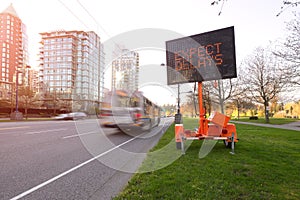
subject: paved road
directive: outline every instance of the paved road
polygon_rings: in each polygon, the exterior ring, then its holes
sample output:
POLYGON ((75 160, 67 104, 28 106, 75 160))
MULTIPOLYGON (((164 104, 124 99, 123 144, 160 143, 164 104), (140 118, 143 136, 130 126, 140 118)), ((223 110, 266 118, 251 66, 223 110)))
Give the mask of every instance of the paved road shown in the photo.
POLYGON ((142 135, 135 135, 131 136, 121 133, 116 129, 112 128, 100 129, 97 120, 94 120, 65 121, 29 122, 18 122, 0 123, 0 199, 60 199, 98 199, 105 200, 117 195, 124 186, 145 157, 147 151, 156 144, 160 137, 172 122, 172 119, 164 119, 161 124, 150 132, 142 135))
POLYGON ((300 131, 300 121, 298 121, 287 124, 280 125, 266 124, 257 123, 247 122, 236 121, 232 120, 231 122, 235 123, 244 124, 248 124, 258 126, 267 127, 283 129, 291 130, 300 131))

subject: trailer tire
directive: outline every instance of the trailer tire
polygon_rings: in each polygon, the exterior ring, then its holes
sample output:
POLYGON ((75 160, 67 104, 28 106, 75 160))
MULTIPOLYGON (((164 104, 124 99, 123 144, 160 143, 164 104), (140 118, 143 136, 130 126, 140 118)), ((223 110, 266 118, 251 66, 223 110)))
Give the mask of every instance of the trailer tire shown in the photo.
POLYGON ((176 149, 181 149, 181 142, 176 142, 176 149))
POLYGON ((224 144, 226 148, 231 148, 232 142, 227 142, 229 141, 224 140, 224 144))

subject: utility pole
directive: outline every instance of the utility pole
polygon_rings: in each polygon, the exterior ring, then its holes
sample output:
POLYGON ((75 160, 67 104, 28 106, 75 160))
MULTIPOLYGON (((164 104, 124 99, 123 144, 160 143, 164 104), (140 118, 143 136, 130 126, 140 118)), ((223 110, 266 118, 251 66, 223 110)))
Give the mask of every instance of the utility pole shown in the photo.
POLYGON ((177 111, 177 114, 180 114, 180 86, 178 83, 178 95, 177 93, 178 99, 178 104, 177 109, 178 107, 177 111))
POLYGON ((15 85, 16 101, 16 103, 15 112, 11 113, 10 119, 13 120, 23 120, 23 115, 22 113, 18 111, 18 92, 19 78, 19 74, 20 72, 17 68, 16 73, 16 77, 15 81, 16 79, 15 85))

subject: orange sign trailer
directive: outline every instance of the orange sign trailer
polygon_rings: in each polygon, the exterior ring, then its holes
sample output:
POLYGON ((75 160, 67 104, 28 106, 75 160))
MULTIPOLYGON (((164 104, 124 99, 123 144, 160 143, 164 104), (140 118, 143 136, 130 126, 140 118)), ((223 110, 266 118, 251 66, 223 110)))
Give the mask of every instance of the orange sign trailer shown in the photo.
POLYGON ((184 146, 184 140, 201 140, 205 139, 218 140, 223 140, 226 147, 230 148, 232 149, 231 153, 234 154, 234 144, 239 140, 237 136, 236 128, 234 124, 228 123, 231 118, 227 116, 218 112, 216 112, 209 117, 210 118, 205 118, 205 111, 203 105, 202 82, 198 82, 198 91, 199 113, 199 126, 198 130, 194 131, 188 130, 184 130, 183 124, 175 124, 175 135, 176 145, 177 149, 181 149, 183 153, 185 153, 184 146))

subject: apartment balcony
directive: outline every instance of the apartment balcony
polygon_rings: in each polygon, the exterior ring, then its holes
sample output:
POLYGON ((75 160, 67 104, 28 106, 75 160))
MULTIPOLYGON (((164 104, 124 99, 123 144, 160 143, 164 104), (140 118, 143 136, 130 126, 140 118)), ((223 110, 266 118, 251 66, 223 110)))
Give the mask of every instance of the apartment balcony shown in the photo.
POLYGON ((23 49, 20 49, 17 53, 21 55, 22 57, 23 55, 23 49))
POLYGON ((88 36, 85 36, 80 39, 84 40, 88 40, 88 36))

